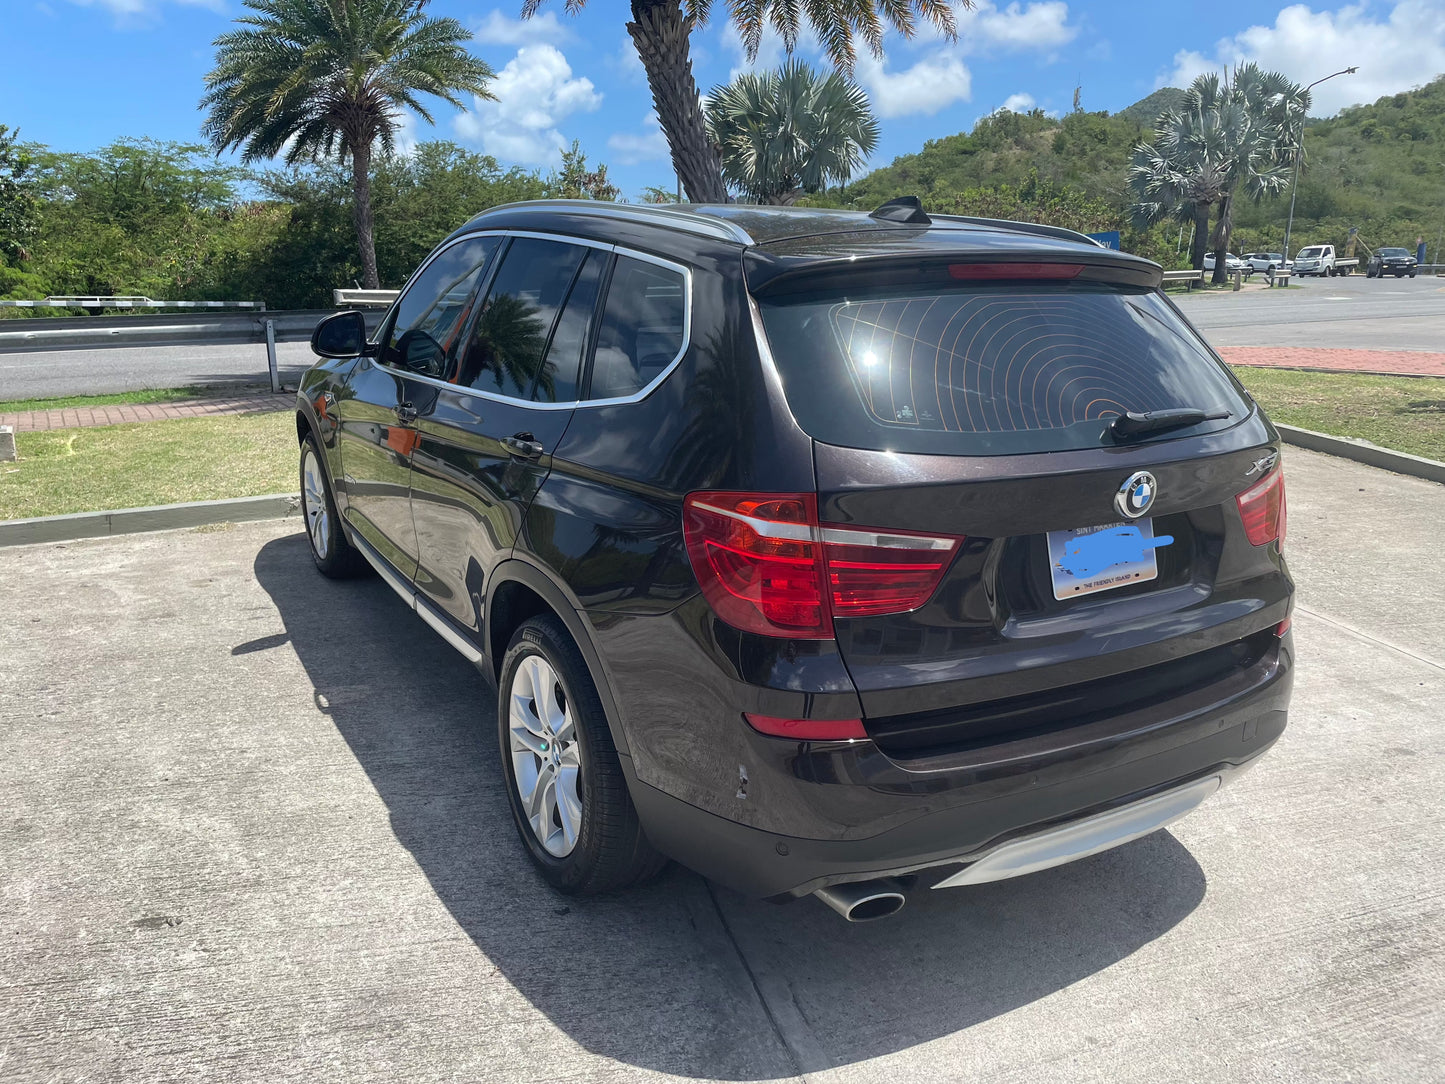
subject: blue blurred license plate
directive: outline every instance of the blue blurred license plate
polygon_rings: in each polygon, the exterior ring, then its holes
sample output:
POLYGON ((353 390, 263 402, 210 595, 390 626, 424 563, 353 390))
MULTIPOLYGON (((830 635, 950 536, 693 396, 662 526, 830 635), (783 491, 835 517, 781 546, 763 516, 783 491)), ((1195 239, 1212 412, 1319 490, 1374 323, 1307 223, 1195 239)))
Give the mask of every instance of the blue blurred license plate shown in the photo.
POLYGON ((1172 536, 1155 536, 1150 518, 1128 523, 1117 523, 1085 528, 1049 532, 1047 538, 1053 591, 1055 599, 1062 600, 1158 578, 1156 550, 1173 542, 1172 536))

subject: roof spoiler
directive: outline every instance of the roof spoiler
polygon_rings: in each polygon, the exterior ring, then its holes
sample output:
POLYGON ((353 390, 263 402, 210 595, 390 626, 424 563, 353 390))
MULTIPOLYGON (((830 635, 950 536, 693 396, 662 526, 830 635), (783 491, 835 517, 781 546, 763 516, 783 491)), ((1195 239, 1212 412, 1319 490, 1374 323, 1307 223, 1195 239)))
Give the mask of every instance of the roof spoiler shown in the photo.
POLYGON ((889 200, 870 213, 869 217, 883 221, 921 225, 932 225, 932 220, 923 209, 919 198, 915 196, 903 196, 889 200))

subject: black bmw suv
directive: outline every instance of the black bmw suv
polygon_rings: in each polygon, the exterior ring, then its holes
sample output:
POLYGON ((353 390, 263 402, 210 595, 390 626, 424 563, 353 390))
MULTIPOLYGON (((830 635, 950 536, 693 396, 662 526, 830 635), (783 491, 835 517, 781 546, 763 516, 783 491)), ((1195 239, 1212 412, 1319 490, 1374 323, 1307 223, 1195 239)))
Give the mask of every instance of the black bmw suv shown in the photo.
POLYGON ((514 204, 482 213, 442 243, 414 275, 369 341, 360 313, 339 313, 318 325, 296 413, 305 517, 317 567, 333 577, 372 567, 445 641, 496 679, 498 741, 517 829, 542 875, 563 892, 589 894, 641 880, 671 858, 746 894, 779 899, 813 893, 853 920, 892 913, 912 888, 971 884, 1044 869, 1134 839, 1181 817, 1266 750, 1282 733, 1292 681, 1291 583, 1282 554, 1286 504, 1277 431, 1160 289, 1160 267, 1057 228, 928 214, 905 198, 871 213, 736 206, 643 207, 567 201, 514 204))
POLYGON ((1407 249, 1400 247, 1385 247, 1375 251, 1370 257, 1366 266, 1367 277, 1377 277, 1382 278, 1387 274, 1393 274, 1396 278, 1407 276, 1414 278, 1418 271, 1416 256, 1407 249))

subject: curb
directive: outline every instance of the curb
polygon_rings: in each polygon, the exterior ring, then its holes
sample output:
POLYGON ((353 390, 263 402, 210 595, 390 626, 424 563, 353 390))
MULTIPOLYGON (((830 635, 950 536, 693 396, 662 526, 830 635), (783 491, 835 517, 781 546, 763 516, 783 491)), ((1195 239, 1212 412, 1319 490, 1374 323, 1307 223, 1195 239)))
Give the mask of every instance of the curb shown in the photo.
POLYGON ((193 527, 221 523, 283 518, 299 514, 299 494, 282 494, 187 503, 4 521, 0 521, 0 547, 67 541, 95 537, 193 527))
POLYGON ((1364 464, 1398 473, 1445 484, 1445 463, 1409 454, 1389 450, 1362 439, 1337 437, 1291 426, 1275 423, 1285 443, 1310 450, 1347 459, 1364 464))

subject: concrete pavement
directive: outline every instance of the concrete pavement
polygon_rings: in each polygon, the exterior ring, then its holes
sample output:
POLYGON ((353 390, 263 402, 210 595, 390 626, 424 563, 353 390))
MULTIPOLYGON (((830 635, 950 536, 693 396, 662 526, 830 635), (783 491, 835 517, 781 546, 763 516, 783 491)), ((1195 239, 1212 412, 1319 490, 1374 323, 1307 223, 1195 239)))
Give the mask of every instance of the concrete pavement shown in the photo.
POLYGON ((1289 731, 1257 769, 1176 827, 1092 860, 1009 883, 917 894, 896 919, 851 927, 813 900, 785 907, 745 902, 679 869, 627 895, 568 901, 540 886, 515 840, 497 770, 491 688, 376 579, 337 584, 318 577, 291 522, 0 551, 0 794, 0 1077, 7 1081, 162 1080, 290 1081, 747 1080, 884 1081, 1445 1080, 1445 728, 1445 587, 1437 532, 1445 517, 1445 487, 1289 450, 1289 555, 1300 585, 1296 700, 1289 731))

